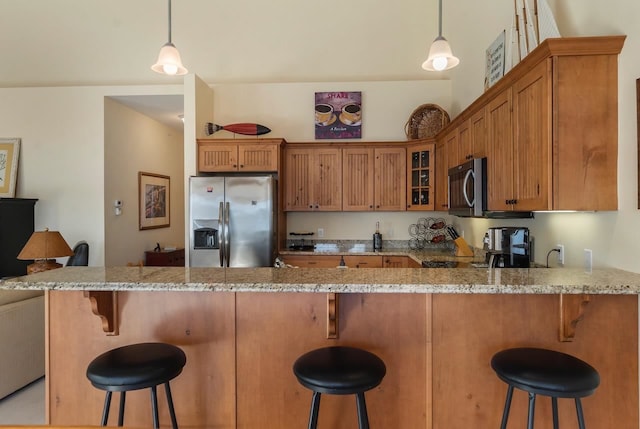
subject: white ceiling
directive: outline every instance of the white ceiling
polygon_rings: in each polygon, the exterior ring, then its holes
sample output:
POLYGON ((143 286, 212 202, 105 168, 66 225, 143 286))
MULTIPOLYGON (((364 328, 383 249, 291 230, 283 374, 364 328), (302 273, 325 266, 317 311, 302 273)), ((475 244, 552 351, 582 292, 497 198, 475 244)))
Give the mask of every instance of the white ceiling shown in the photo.
MULTIPOLYGON (((186 67, 209 84, 283 82, 336 82, 392 80, 438 79, 443 77, 425 72, 420 67, 430 44, 437 34, 437 0, 403 0, 396 2, 325 0, 321 2, 302 0, 172 0, 172 40, 179 50, 186 67)), ((180 84, 183 77, 169 77, 150 71, 161 46, 168 40, 167 0, 0 0, 0 87, 180 84)), ((171 106, 173 98, 147 100, 128 97, 121 101, 156 115, 176 115, 171 106), (152 110, 160 102, 168 102, 159 112, 152 110)))

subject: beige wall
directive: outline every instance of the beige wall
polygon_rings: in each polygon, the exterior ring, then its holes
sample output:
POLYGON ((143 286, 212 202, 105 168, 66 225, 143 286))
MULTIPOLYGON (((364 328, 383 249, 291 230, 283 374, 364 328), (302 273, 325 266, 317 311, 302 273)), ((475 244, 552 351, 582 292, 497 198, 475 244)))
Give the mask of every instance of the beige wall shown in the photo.
POLYGON ((104 150, 105 177, 104 188, 105 250, 105 266, 121 266, 144 259, 144 251, 153 249, 157 242, 162 246, 184 247, 184 192, 183 181, 184 173, 183 162, 184 150, 182 130, 172 129, 132 109, 105 96, 105 127, 104 150), (138 171, 170 176, 170 227, 139 231, 138 190, 138 171), (114 200, 119 200, 123 203, 121 215, 116 215, 113 206, 114 200))
POLYGON ((22 141, 18 175, 17 197, 40 199, 35 206, 35 226, 38 231, 46 227, 60 231, 71 246, 77 241, 86 240, 90 246, 90 265, 99 266, 104 265, 105 232, 104 203, 105 178, 104 147, 104 96, 167 94, 182 94, 183 86, 138 86, 134 87, 67 87, 45 88, 0 88, 0 129, 3 136, 20 137, 22 141))

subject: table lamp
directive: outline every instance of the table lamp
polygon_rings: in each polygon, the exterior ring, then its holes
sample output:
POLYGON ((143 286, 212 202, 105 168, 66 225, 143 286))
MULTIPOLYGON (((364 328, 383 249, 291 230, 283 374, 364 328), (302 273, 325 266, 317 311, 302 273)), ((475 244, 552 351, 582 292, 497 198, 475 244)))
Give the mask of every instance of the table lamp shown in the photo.
POLYGON ((33 233, 17 257, 17 259, 24 260, 34 260, 34 263, 27 266, 27 274, 31 274, 48 270, 62 267, 62 264, 56 262, 54 258, 69 256, 73 255, 73 251, 58 231, 50 231, 46 227, 44 231, 37 231, 33 233))

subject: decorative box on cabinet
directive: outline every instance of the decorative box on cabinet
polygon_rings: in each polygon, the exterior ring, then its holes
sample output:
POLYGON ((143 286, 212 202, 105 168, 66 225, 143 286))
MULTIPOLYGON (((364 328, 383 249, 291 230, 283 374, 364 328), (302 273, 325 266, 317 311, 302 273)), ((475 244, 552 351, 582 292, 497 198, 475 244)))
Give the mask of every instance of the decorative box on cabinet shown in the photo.
POLYGON ((168 251, 164 250, 158 251, 145 251, 145 266, 172 266, 185 267, 185 252, 184 248, 168 251))
POLYGON ((17 256, 20 252, 34 231, 34 207, 37 199, 7 198, 0 198, 0 278, 18 276, 27 274, 27 266, 33 262, 28 260, 18 260, 17 256))
POLYGON ((200 139, 197 141, 198 147, 198 172, 273 172, 278 171, 280 163, 280 149, 283 139, 250 139, 244 140, 222 139, 200 139))

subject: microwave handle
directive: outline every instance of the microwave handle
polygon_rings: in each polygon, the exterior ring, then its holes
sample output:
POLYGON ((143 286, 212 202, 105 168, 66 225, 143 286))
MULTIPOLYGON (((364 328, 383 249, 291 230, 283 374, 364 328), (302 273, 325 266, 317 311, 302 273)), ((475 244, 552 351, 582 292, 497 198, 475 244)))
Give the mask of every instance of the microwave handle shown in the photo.
POLYGON ((465 175, 465 176, 462 189, 463 189, 463 195, 466 202, 469 207, 473 207, 475 203, 475 194, 473 201, 470 201, 467 194, 467 186, 468 180, 472 175, 475 180, 475 175, 473 170, 469 169, 465 175))

